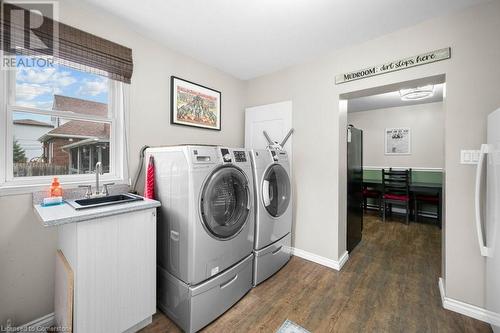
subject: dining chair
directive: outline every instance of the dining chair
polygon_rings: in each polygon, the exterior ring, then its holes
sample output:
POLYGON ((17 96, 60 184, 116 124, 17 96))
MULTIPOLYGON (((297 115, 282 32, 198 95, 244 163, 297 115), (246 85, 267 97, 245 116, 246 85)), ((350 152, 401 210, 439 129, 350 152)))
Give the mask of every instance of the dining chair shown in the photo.
POLYGON ((388 208, 391 215, 392 215, 392 205, 404 207, 406 212, 406 224, 409 224, 410 216, 410 211, 411 205, 409 188, 410 182, 410 170, 393 170, 392 168, 388 170, 382 168, 383 197, 382 195, 383 205, 383 220, 385 223, 388 208))
POLYGON ((373 199, 377 202, 378 206, 378 210, 379 214, 380 214, 382 207, 382 192, 378 190, 364 186, 363 191, 363 205, 365 212, 368 208, 368 199, 373 199))
MULTIPOLYGON (((412 178, 413 173, 412 172, 412 168, 408 168, 408 175, 409 179, 408 182, 410 187, 409 188, 409 194, 410 198, 409 203, 409 214, 410 212, 409 218, 414 221, 415 221, 415 198, 414 194, 411 190, 412 178)), ((404 170, 398 169, 393 169, 392 167, 388 169, 390 170, 388 171, 403 171, 404 173, 404 170)))
POLYGON ((421 210, 422 204, 434 205, 437 207, 437 211, 435 217, 438 225, 441 229, 441 205, 439 192, 434 194, 416 194, 414 199, 415 213, 414 212, 415 217, 415 221, 418 222, 418 217, 422 215, 418 213, 422 211, 421 210))

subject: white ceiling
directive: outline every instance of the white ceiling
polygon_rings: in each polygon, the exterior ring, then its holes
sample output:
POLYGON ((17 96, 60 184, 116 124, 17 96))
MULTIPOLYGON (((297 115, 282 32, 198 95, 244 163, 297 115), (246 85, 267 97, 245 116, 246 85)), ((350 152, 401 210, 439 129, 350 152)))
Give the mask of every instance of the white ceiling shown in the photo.
POLYGON ((221 70, 241 79, 249 79, 279 70, 289 66, 307 61, 315 57, 353 44, 362 42, 417 23, 438 16, 487 0, 332 0, 129 0, 84 0, 98 7, 125 19, 140 32, 162 42, 170 48, 221 70))
POLYGON ((433 96, 425 99, 409 101, 405 101, 401 100, 399 90, 380 94, 355 98, 348 100, 348 112, 359 112, 380 109, 395 107, 438 102, 443 101, 443 92, 444 84, 434 85, 434 92, 433 96))

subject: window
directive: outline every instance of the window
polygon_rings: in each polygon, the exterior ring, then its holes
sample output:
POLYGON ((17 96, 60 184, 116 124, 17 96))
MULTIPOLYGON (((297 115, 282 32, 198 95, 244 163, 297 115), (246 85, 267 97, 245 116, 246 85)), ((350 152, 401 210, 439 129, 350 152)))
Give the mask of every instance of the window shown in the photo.
POLYGON ((59 176, 62 182, 79 182, 92 179, 96 163, 101 162, 108 179, 123 179, 123 111, 121 105, 121 83, 99 75, 54 63, 45 63, 43 67, 25 67, 17 66, 15 70, 2 71, 3 93, 7 98, 2 97, 5 123, 1 132, 6 134, 0 140, 4 142, 5 151, 0 156, 0 188, 19 185, 47 184, 52 176, 59 176))

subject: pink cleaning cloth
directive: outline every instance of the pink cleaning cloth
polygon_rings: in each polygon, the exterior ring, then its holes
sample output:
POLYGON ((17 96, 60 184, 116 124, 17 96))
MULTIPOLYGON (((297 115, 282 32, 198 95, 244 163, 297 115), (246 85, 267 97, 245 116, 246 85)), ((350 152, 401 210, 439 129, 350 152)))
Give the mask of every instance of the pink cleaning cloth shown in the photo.
POLYGON ((155 198, 154 185, 154 179, 155 175, 154 170, 154 161, 153 156, 150 156, 147 169, 146 172, 145 187, 144 192, 144 197, 149 199, 153 199, 155 198))

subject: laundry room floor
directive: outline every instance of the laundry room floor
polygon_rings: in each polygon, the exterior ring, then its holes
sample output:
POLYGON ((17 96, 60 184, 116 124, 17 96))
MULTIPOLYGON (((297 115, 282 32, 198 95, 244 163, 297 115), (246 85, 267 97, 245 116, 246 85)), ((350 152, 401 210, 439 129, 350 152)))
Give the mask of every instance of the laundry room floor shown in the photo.
MULTIPOLYGON (((203 332, 275 332, 287 318, 312 332, 485 332, 492 332, 490 326, 484 323, 442 308, 438 284, 441 262, 441 230, 430 224, 412 223, 408 226, 396 220, 383 223, 375 214, 371 213, 364 218, 363 240, 353 252, 341 272, 295 257, 278 273, 251 291, 231 309, 203 330, 203 332)), ((141 333, 182 332, 159 309, 151 325, 143 329, 141 333)))

